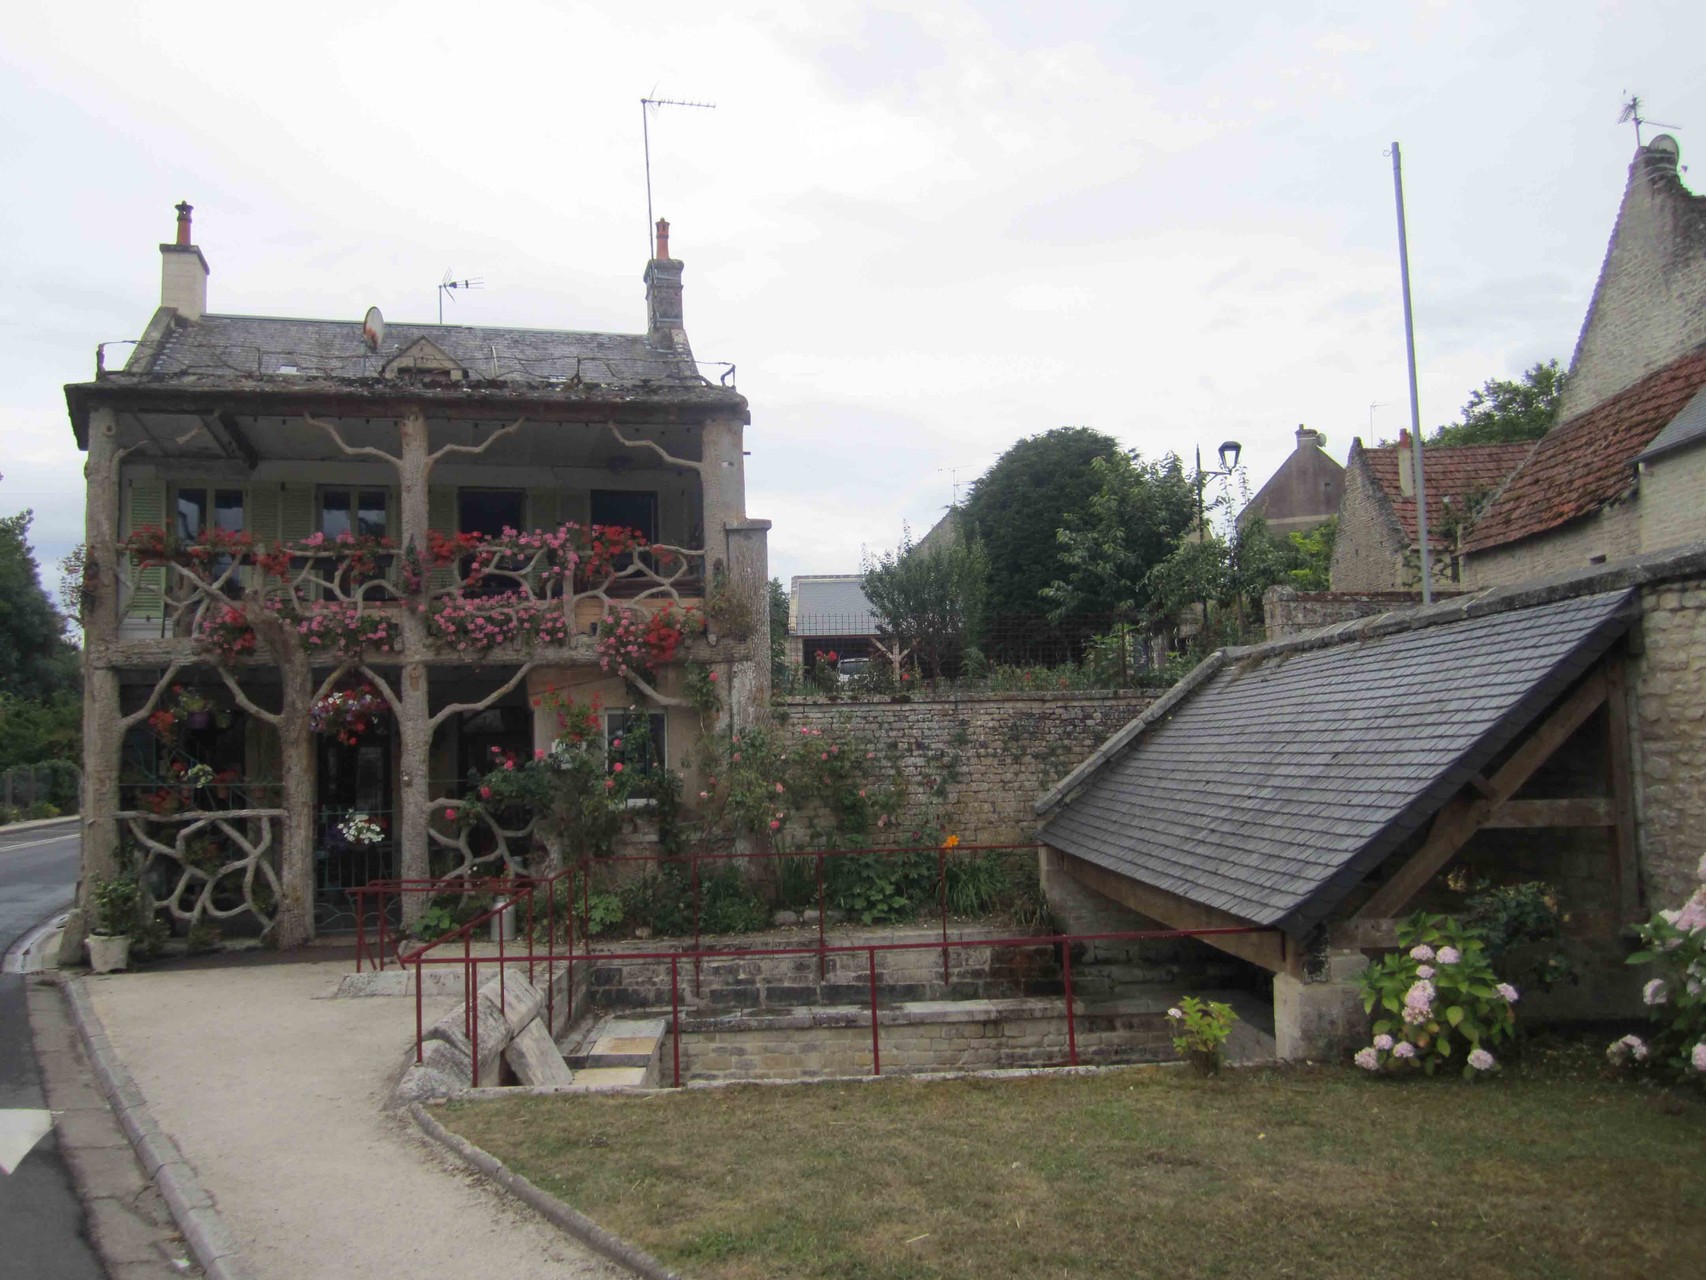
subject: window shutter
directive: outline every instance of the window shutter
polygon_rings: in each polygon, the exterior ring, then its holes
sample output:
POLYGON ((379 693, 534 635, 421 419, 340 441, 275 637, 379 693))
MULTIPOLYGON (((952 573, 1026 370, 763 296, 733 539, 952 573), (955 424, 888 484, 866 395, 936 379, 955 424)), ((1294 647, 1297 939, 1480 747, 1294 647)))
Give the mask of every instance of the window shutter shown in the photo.
POLYGON ((288 542, 298 542, 306 540, 315 530, 315 489, 311 483, 287 483, 282 485, 279 500, 279 539, 288 542))
MULTIPOLYGON (((248 488, 246 516, 248 530, 257 545, 265 544, 270 547, 279 540, 281 497, 279 484, 255 484, 248 488)), ((252 565, 247 571, 247 585, 258 589, 260 574, 252 565)))
MULTIPOLYGON (((428 499, 428 529, 447 535, 454 535, 457 531, 456 490, 451 488, 429 488, 428 499)), ((429 573, 429 590, 442 591, 452 588, 456 582, 453 570, 447 567, 434 569, 429 573)))
POLYGON ((590 523, 590 493, 586 491, 561 491, 558 495, 557 519, 559 524, 572 522, 584 528, 590 523))
POLYGON ((558 498, 557 491, 553 489, 528 489, 527 496, 529 525, 533 530, 552 531, 558 527, 558 498))
MULTIPOLYGON (((130 568, 133 585, 125 613, 127 617, 158 620, 163 618, 166 586, 166 567, 158 565, 139 569, 133 558, 130 568)), ((166 484, 158 480, 133 480, 129 488, 127 516, 124 531, 127 536, 145 526, 166 528, 166 484)))

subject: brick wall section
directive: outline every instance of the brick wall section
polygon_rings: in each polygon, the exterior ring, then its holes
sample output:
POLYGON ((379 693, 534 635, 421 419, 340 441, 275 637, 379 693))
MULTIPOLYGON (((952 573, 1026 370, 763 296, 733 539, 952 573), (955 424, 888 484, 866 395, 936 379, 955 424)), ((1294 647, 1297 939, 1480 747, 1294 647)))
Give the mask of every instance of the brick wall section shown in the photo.
MULTIPOLYGON (((1059 1066, 1068 1060, 1068 1037, 1063 1000, 974 1000, 951 1007, 895 1008, 878 1011, 882 1074, 1059 1066)), ((868 1008, 840 1008, 801 1014, 742 1019, 737 1027, 695 1018, 684 1023, 681 1043, 683 1076, 695 1080, 802 1079, 871 1074, 873 1060, 868 1008)), ((1077 1009, 1074 1027, 1079 1065, 1174 1060, 1163 1004, 1154 1001, 1089 1013, 1077 1009)))
POLYGON ((1409 586, 1412 575, 1403 564, 1405 542, 1389 504, 1369 469, 1354 457, 1344 476, 1344 492, 1339 511, 1339 521, 1329 573, 1333 591, 1352 592, 1391 591, 1409 586))
POLYGON ((1706 848, 1706 713, 1706 578, 1697 577, 1643 589, 1643 653, 1631 663, 1632 732, 1637 780, 1637 818, 1643 877, 1650 909, 1678 907, 1696 885, 1695 869, 1706 848))
POLYGON ((1620 560, 1636 555, 1641 548, 1638 503, 1618 502, 1599 509, 1596 513, 1544 533, 1468 554, 1465 558, 1464 578, 1467 589, 1513 584, 1559 572, 1585 568, 1594 563, 1620 560))
MULTIPOLYGON (((1290 587, 1276 586, 1268 589, 1263 598, 1264 625, 1269 642, 1359 618, 1417 607, 1421 604, 1420 592, 1378 591, 1357 592, 1343 591, 1301 593, 1290 587)), ((1436 592, 1436 599, 1452 593, 1436 592)))
POLYGON ((809 728, 877 744, 897 744, 901 750, 900 766, 907 780, 911 811, 897 816, 903 828, 927 815, 929 779, 958 776, 948 787, 941 811, 964 843, 995 844, 1031 842, 1038 827, 1032 804, 1112 734, 1143 712, 1153 699, 1149 693, 1115 693, 970 695, 908 702, 840 702, 803 698, 776 701, 773 709, 788 730, 809 728))
POLYGON ((1638 513, 1640 549, 1644 552, 1706 540, 1706 442, 1697 442, 1693 446, 1665 454, 1642 466, 1636 508, 1638 513))

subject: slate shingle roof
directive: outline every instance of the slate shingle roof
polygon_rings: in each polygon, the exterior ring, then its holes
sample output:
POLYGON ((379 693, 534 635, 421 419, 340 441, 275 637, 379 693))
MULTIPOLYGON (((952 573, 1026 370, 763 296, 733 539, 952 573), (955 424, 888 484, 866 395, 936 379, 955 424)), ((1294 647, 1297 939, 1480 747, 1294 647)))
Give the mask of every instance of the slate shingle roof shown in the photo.
POLYGON ((793 594, 790 604, 790 624, 793 634, 804 636, 845 636, 876 635, 880 621, 861 588, 862 575, 835 575, 831 576, 797 577, 792 582, 793 594))
POLYGON ((1706 440, 1706 388, 1694 395, 1685 407, 1642 452, 1636 460, 1644 462, 1706 440))
MULTIPOLYGON (((1500 444, 1424 447, 1424 481, 1427 497, 1430 546, 1449 548, 1445 516, 1445 499, 1449 498, 1460 512, 1472 497, 1491 494, 1512 474, 1535 445, 1533 441, 1500 444)), ((1406 543, 1413 546, 1417 540, 1417 514, 1415 497, 1401 494, 1397 445, 1361 449, 1369 470, 1391 504, 1406 543)))
POLYGON ((1632 462, 1706 384, 1706 347, 1700 347, 1548 432, 1484 512, 1463 545, 1466 551, 1483 550, 1538 534, 1590 513, 1623 494, 1633 481, 1632 462))
POLYGON ((126 367, 126 373, 288 376, 284 366, 292 366, 297 374, 342 377, 378 376, 385 363, 425 337, 477 377, 510 381, 541 382, 579 377, 588 382, 625 382, 645 379, 701 381, 690 359, 650 345, 645 335, 632 335, 447 325, 389 324, 379 352, 367 351, 360 322, 207 314, 196 324, 173 324, 145 368, 126 367))
POLYGON ((1393 852, 1599 658, 1630 622, 1632 591, 1613 591, 1309 649, 1267 646, 1211 675, 1107 763, 1044 824, 1039 840, 1120 874, 1256 924, 1302 933, 1324 917, 1365 875, 1393 852))

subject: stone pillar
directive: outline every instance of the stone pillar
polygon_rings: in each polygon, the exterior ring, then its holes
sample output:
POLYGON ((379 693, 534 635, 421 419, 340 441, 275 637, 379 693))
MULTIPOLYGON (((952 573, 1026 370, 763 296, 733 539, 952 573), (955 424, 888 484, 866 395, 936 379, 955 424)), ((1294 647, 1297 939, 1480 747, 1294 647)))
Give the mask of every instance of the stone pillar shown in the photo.
MULTIPOLYGON (((399 859, 398 874, 405 879, 425 878, 429 872, 429 773, 431 738, 428 665, 422 660, 429 642, 425 616, 431 576, 425 569, 428 545, 428 486, 431 466, 427 426, 423 412, 413 408, 400 421, 399 501, 402 548, 414 548, 423 567, 419 593, 402 612, 403 658, 397 694, 402 708, 398 718, 400 765, 397 826, 399 859)), ((420 895, 402 896, 403 927, 412 927, 425 905, 420 895)))
POLYGON ((754 622, 747 641, 751 662, 734 664, 730 676, 730 713, 735 727, 747 725, 763 720, 768 714, 771 687, 769 623, 767 536, 772 522, 765 520, 742 520, 728 525, 729 568, 728 577, 730 588, 746 601, 754 622))
POLYGON ((1368 958, 1359 951, 1330 951, 1324 980, 1310 981, 1284 973, 1275 975, 1273 995, 1277 1057, 1287 1060, 1344 1058, 1368 1041, 1369 1016, 1364 1011, 1357 978, 1368 965, 1368 958))

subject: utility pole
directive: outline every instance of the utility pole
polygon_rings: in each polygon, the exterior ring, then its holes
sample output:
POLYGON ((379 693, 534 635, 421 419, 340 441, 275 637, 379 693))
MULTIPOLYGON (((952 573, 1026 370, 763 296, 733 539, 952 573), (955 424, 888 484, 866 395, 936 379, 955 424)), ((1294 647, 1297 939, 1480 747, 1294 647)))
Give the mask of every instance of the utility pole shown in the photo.
POLYGON ((1432 603, 1431 566, 1419 406, 1406 226, 1399 142, 1393 141, 1391 149, 1397 216, 1411 416, 1411 426, 1418 536, 1420 555, 1422 600, 1424 605, 1432 603))

